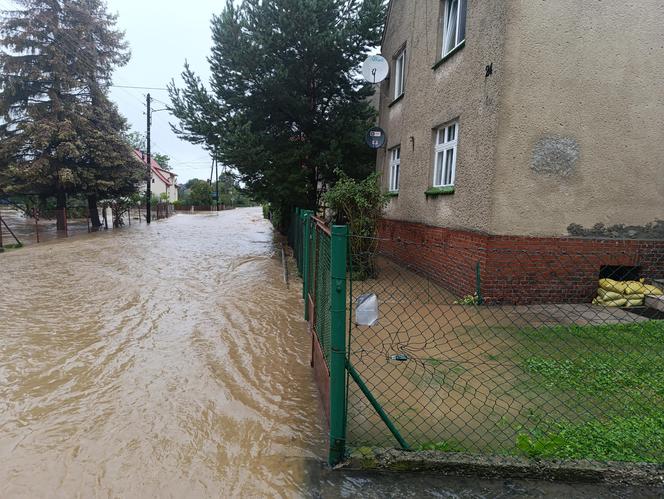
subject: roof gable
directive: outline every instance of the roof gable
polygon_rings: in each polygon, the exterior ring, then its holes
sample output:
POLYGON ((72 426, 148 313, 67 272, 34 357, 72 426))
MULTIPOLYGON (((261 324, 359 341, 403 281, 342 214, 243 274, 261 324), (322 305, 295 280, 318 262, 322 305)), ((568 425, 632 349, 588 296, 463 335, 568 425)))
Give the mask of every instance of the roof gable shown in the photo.
MULTIPOLYGON (((174 185, 174 181, 171 181, 170 177, 175 177, 175 174, 161 168, 155 159, 151 157, 150 165, 152 173, 164 183, 168 186, 174 185)), ((143 164, 147 165, 147 159, 141 150, 134 149, 134 153, 137 157, 143 164)))

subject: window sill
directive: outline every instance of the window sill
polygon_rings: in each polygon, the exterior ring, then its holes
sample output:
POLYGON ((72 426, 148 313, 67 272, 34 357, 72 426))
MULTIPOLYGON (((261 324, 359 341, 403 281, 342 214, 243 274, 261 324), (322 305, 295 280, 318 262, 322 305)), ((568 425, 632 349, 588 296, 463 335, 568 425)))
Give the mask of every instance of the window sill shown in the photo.
POLYGON ((405 94, 406 93, 403 93, 397 97, 389 104, 388 103, 388 107, 391 107, 404 98, 405 94))
POLYGON ((433 197, 443 195, 449 195, 454 194, 455 190, 455 186, 449 186, 447 187, 432 187, 425 191, 425 195, 428 197, 433 197))
POLYGON ((399 193, 398 191, 389 191, 385 193, 385 195, 386 197, 391 198, 398 197, 399 193))
POLYGON ((444 56, 432 66, 432 70, 435 70, 448 60, 455 54, 461 50, 465 45, 465 40, 464 40, 453 49, 444 56))

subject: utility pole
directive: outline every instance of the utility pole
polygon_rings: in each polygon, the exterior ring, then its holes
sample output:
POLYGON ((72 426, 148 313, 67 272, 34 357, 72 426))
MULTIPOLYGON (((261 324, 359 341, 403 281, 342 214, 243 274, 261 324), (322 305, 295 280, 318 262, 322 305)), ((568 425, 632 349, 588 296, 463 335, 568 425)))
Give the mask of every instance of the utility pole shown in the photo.
POLYGON ((146 220, 147 224, 151 223, 151 173, 151 102, 151 97, 148 92, 146 100, 147 106, 147 132, 146 136, 147 160, 147 178, 146 201, 146 220))
POLYGON ((216 210, 218 213, 220 205, 219 198, 219 186, 218 165, 218 160, 216 156, 216 147, 215 150, 215 166, 216 186, 216 210))

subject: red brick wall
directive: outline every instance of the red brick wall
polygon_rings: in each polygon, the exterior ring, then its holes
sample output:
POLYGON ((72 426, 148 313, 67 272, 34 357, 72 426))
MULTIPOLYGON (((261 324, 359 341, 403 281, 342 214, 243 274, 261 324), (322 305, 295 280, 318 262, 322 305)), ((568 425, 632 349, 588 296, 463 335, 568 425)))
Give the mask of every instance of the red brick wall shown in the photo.
POLYGON ((412 223, 383 219, 378 227, 380 240, 379 251, 395 260, 416 270, 427 274, 453 292, 461 296, 474 293, 476 288, 475 268, 479 260, 481 267, 485 265, 487 236, 479 233, 455 230, 412 223))
POLYGON ((382 219, 379 228, 381 252, 400 262, 428 275, 459 296, 471 294, 476 290, 475 268, 479 261, 482 296, 487 303, 562 303, 589 302, 595 296, 601 265, 640 266, 642 275, 652 278, 664 278, 664 240, 624 240, 512 236, 490 235, 476 232, 428 226, 421 224, 382 219))

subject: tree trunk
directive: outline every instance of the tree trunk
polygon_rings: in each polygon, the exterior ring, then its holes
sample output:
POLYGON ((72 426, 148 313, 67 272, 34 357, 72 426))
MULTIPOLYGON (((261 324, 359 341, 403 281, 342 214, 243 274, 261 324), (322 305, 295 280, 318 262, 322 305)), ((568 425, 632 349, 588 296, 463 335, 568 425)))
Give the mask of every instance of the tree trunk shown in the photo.
POLYGON ((56 219, 56 226, 58 231, 67 231, 66 208, 66 195, 63 190, 59 190, 57 194, 56 219))
POLYGON ((310 186, 308 190, 307 197, 307 209, 312 210, 317 214, 318 205, 319 201, 318 182, 318 177, 316 169, 314 166, 309 166, 309 171, 308 173, 310 186))
POLYGON ((108 205, 106 204, 104 204, 102 209, 102 213, 104 224, 105 231, 106 230, 108 230, 108 228, 107 211, 108 205))
POLYGON ((92 228, 96 230, 100 228, 102 224, 99 215, 97 204, 97 194, 90 194, 87 199, 88 203, 88 207, 90 218, 92 228))

